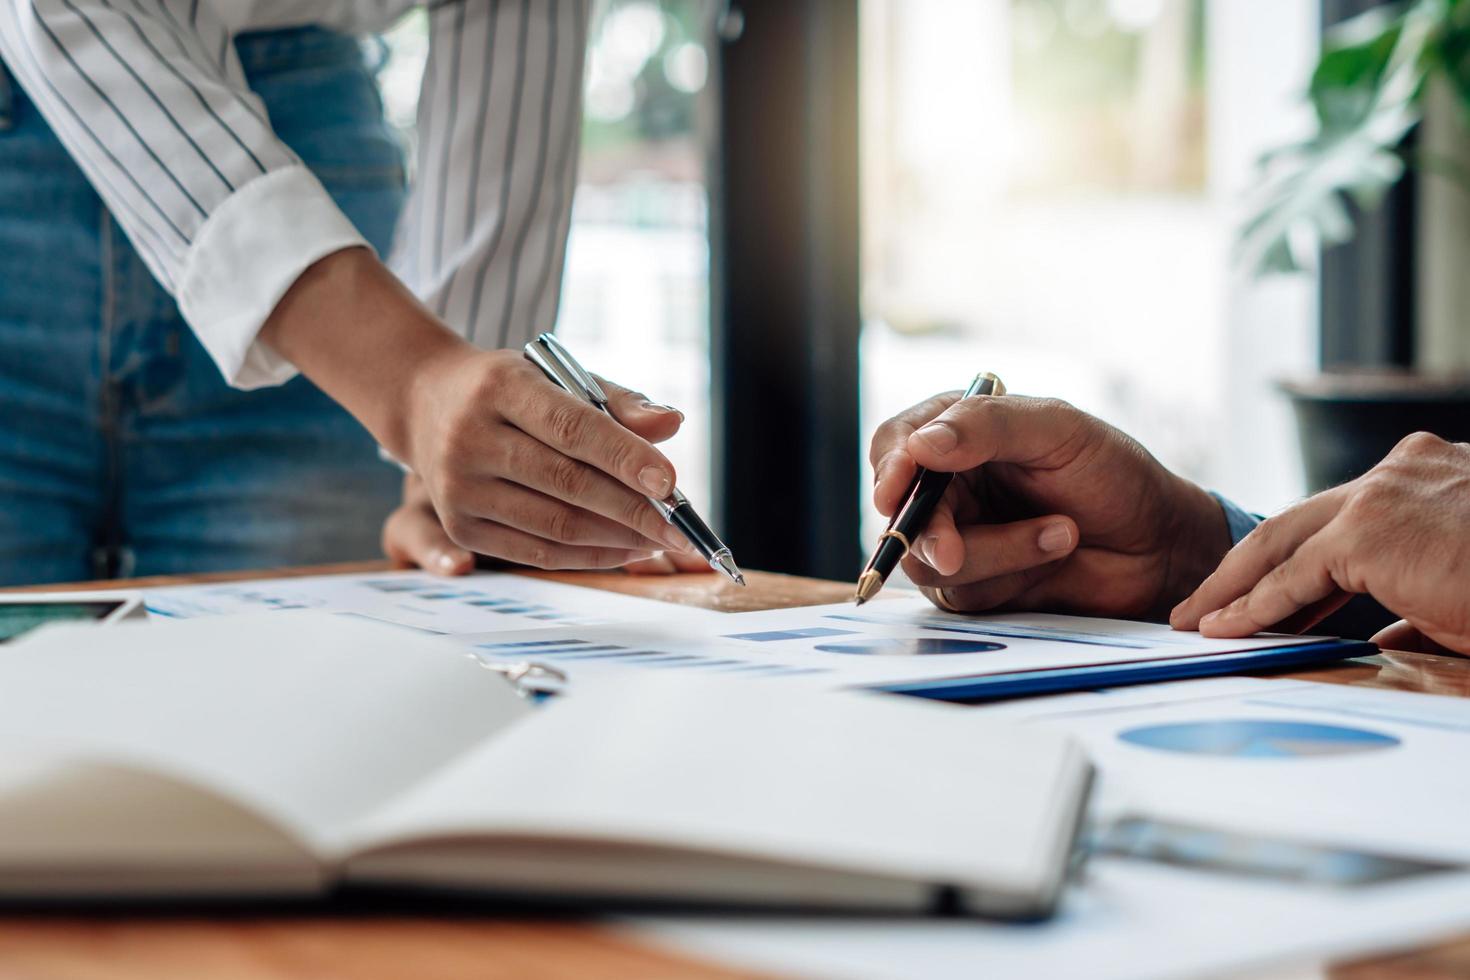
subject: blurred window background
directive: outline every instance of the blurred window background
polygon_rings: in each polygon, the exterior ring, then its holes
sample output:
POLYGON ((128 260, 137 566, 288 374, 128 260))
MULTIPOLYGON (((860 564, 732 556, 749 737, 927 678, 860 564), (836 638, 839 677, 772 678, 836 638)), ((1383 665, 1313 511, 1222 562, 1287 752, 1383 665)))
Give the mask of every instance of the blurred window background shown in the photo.
MULTIPOLYGON (((1289 408, 1272 387, 1274 379, 1316 369, 1316 283, 1308 276, 1252 282, 1232 269, 1231 246, 1255 160, 1263 150, 1301 132, 1307 118, 1299 96, 1319 46, 1317 0, 861 0, 862 416, 864 439, 886 417, 933 392, 963 386, 976 369, 996 370, 1015 392, 1062 397, 1134 434, 1165 464, 1258 510, 1275 510, 1303 491, 1289 408)), ((705 156, 716 0, 597 0, 589 42, 581 166, 558 329, 589 366, 686 412, 685 430, 667 447, 691 496, 710 501, 709 256, 705 156)), ((425 47, 423 16, 409 17, 387 36, 392 56, 382 75, 387 110, 409 139, 425 47)), ((862 543, 875 539, 877 515, 867 510, 862 543)), ((867 465, 859 492, 868 508, 867 465)))
MULTIPOLYGON (((594 3, 586 68, 580 180, 575 199, 557 331, 590 369, 679 408, 687 417, 680 434, 664 448, 678 469, 680 486, 696 501, 710 501, 709 292, 708 204, 701 109, 709 72, 707 40, 713 4, 704 0, 598 0, 594 3)), ((427 45, 423 14, 409 16, 385 36, 392 56, 380 77, 389 116, 411 143, 414 115, 427 45)))
MULTIPOLYGON (((1289 408, 1271 386, 1274 378, 1316 369, 1315 283, 1306 277, 1255 284, 1232 270, 1231 247, 1252 166, 1261 151, 1297 131, 1306 120, 1298 100, 1317 50, 1317 3, 1302 0, 863 0, 861 9, 863 236, 862 412, 865 431, 933 391, 964 387, 974 370, 995 370, 1015 392, 1060 396, 1134 434, 1169 467, 1261 510, 1275 510, 1303 491, 1289 408)), ((874 539, 877 516, 868 511, 866 541, 874 539)))

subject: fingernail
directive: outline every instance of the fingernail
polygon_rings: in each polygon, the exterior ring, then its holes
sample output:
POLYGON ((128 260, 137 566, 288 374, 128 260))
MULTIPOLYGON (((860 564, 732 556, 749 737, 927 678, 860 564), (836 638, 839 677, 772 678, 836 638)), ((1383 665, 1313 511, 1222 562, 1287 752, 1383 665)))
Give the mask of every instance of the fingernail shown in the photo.
POLYGON ((932 567, 934 566, 934 555, 938 540, 937 536, 930 534, 920 538, 916 545, 916 549, 923 560, 932 567))
POLYGON ((917 430, 915 435, 936 453, 945 454, 954 449, 958 442, 958 437, 955 431, 945 423, 931 423, 917 430))
POLYGON ((458 563, 455 557, 447 552, 440 551, 433 557, 433 563, 441 572, 450 573, 456 570, 458 563))
POLYGON ((1202 617, 1199 621, 1200 627, 1203 627, 1216 621, 1224 610, 1217 610, 1202 617))
POLYGON ((1046 526, 1038 537, 1038 546, 1044 552, 1061 552, 1066 550, 1071 546, 1072 538, 1070 527, 1064 523, 1056 523, 1046 526))
POLYGON ((656 466, 647 466, 639 472, 639 482, 650 495, 661 499, 669 494, 672 488, 672 480, 666 471, 656 466))
POLYGON ((642 410, 659 414, 673 414, 678 416, 681 421, 685 418, 684 414, 679 410, 671 406, 648 401, 644 401, 639 406, 642 410))

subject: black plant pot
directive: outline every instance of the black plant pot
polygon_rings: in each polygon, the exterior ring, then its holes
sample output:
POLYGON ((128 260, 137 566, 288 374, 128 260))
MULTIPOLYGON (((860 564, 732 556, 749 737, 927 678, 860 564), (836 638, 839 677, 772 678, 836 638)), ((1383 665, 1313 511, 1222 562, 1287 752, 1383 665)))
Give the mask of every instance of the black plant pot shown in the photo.
POLYGON ((1282 382, 1279 386, 1291 399, 1296 417, 1309 491, 1316 492, 1353 479, 1377 464, 1403 437, 1417 431, 1428 431, 1452 441, 1470 441, 1470 377, 1433 377, 1408 373, 1332 372, 1306 380, 1282 382))

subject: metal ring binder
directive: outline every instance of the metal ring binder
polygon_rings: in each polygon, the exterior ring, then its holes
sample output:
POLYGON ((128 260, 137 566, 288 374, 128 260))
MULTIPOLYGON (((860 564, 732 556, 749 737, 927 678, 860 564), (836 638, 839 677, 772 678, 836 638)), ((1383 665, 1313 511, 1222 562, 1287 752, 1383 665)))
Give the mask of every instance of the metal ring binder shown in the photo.
POLYGON ((499 674, 516 689, 518 694, 526 698, 534 698, 556 693, 569 682, 568 676, 561 670, 539 662, 527 661, 507 663, 488 660, 475 656, 476 661, 483 667, 499 674))

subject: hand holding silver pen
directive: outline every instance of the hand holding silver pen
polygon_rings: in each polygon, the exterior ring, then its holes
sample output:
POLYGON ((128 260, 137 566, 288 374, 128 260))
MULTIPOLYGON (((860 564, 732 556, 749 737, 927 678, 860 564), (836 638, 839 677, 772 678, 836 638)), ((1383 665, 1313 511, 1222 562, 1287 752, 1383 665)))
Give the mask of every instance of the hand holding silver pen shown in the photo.
MULTIPOLYGON (((734 560, 731 551, 699 516, 683 493, 676 487, 672 487, 666 496, 647 495, 648 504, 668 523, 679 530, 709 563, 712 568, 740 585, 745 585, 745 580, 734 560)), ((609 416, 613 417, 606 394, 596 378, 584 369, 565 347, 552 335, 544 333, 525 347, 526 356, 561 388, 582 398, 609 416)))
POLYGON ((419 418, 435 421, 399 442, 413 472, 405 478, 404 499, 385 524, 384 546, 390 558, 447 575, 468 573, 478 555, 545 569, 627 568, 653 572, 658 565, 684 567, 700 558, 682 533, 648 504, 645 494, 666 497, 676 484, 676 467, 655 445, 678 432, 683 415, 632 390, 602 380, 611 415, 554 385, 519 349, 480 351, 456 340, 458 357, 444 357, 430 382, 415 388, 419 418))

